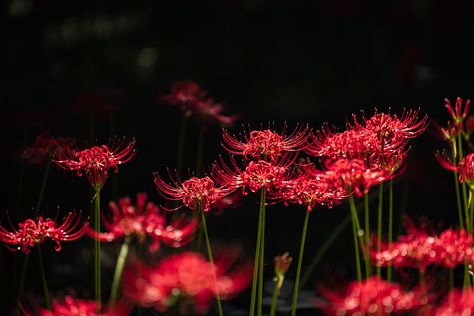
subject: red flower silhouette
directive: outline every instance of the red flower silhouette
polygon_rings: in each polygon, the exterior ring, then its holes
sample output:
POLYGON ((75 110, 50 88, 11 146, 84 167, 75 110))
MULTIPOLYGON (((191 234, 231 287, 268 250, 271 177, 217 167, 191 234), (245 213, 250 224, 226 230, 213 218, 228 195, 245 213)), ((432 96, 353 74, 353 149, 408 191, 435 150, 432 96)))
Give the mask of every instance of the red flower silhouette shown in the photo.
POLYGON ((217 283, 215 283, 213 273, 214 267, 199 254, 190 252, 184 252, 164 258, 156 267, 149 267, 139 264, 126 270, 124 275, 123 292, 128 299, 143 306, 152 306, 159 311, 164 311, 175 302, 177 298, 182 297, 193 301, 197 312, 204 313, 208 310, 209 304, 218 292, 221 299, 228 299, 245 289, 250 282, 251 274, 251 267, 247 264, 243 266, 234 268, 231 272, 227 271, 237 257, 230 253, 224 256, 216 258, 215 268, 217 277, 217 283))
POLYGON ((80 212, 70 212, 64 219, 62 223, 58 225, 55 221, 49 218, 44 219, 40 215, 37 220, 32 219, 28 219, 23 222, 18 224, 18 230, 12 227, 12 231, 9 231, 2 226, 0 226, 0 241, 6 244, 7 248, 13 251, 21 251, 28 255, 31 248, 44 242, 47 238, 52 240, 56 244, 54 249, 57 251, 61 251, 61 241, 72 241, 81 237, 86 231, 88 227, 87 221, 83 221, 79 218, 81 217, 80 212))
POLYGON ((133 140, 124 146, 122 146, 122 142, 110 149, 107 145, 96 146, 80 151, 71 151, 73 152, 60 151, 54 161, 61 168, 77 172, 77 175, 81 177, 84 172, 88 180, 94 188, 101 188, 104 184, 108 176, 109 169, 113 168, 117 173, 118 169, 118 166, 131 160, 135 155, 135 140, 133 140))
POLYGON ((382 280, 377 277, 372 277, 361 282, 355 281, 349 284, 345 290, 340 293, 327 289, 322 289, 321 294, 330 302, 324 311, 329 315, 379 315, 381 316, 393 314, 403 314, 411 312, 426 304, 427 300, 420 290, 416 289, 408 292, 404 291, 398 284, 389 282, 382 280))
POLYGON ((118 203, 111 201, 108 206, 112 213, 111 217, 105 216, 104 212, 101 213, 102 219, 102 223, 108 232, 97 232, 91 228, 87 230, 88 235, 103 242, 109 242, 132 235, 137 236, 140 242, 144 242, 146 236, 150 237, 153 241, 150 247, 150 251, 154 252, 159 249, 161 242, 172 247, 180 247, 191 241, 192 235, 196 229, 197 225, 197 217, 187 222, 184 218, 178 218, 168 225, 166 223, 166 218, 160 211, 159 207, 151 202, 147 202, 147 193, 139 193, 137 196, 137 205, 132 205, 131 199, 127 197, 119 199, 118 203))
POLYGON ((181 183, 179 180, 173 180, 173 185, 166 183, 158 173, 154 173, 157 191, 165 198, 171 200, 181 200, 185 206, 193 210, 200 210, 208 212, 212 204, 236 190, 234 188, 228 187, 217 187, 212 179, 207 176, 201 178, 193 177, 181 183))
POLYGON ((52 158, 56 155, 58 150, 69 152, 73 151, 72 146, 74 142, 72 139, 58 137, 60 138, 55 138, 47 134, 39 134, 36 138, 34 144, 22 151, 21 156, 25 160, 37 165, 44 164, 48 159, 52 158))
POLYGON ((441 154, 437 153, 436 157, 440 164, 445 168, 451 171, 456 171, 459 175, 459 182, 466 183, 470 186, 474 186, 474 153, 469 154, 462 159, 456 167, 453 162, 445 154, 441 154))
POLYGON ((307 146, 307 142, 311 132, 311 130, 308 125, 298 125, 290 135, 286 135, 286 124, 280 134, 270 129, 262 130, 253 130, 247 136, 247 133, 244 134, 244 141, 238 140, 235 136, 230 134, 227 130, 223 129, 223 147, 232 154, 242 155, 247 159, 252 159, 270 161, 274 161, 278 159, 284 151, 298 151, 303 149, 307 146))
POLYGON ((456 289, 452 289, 449 293, 434 309, 435 310, 430 311, 430 315, 439 316, 447 316, 468 315, 472 315, 474 312, 474 289, 466 289, 462 291, 456 289))

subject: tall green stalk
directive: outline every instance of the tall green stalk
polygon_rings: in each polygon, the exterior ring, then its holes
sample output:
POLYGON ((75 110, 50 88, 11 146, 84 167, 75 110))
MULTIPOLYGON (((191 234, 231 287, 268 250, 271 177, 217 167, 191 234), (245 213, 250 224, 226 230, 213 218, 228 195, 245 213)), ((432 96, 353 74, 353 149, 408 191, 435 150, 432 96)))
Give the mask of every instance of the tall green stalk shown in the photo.
POLYGON ((300 246, 299 253, 295 283, 294 290, 291 315, 294 316, 296 315, 296 310, 298 298, 299 286, 301 272, 302 262, 303 256, 308 224, 310 211, 306 211, 303 228, 302 233, 301 242, 300 246))
POLYGON ((128 255, 131 238, 131 236, 126 236, 120 250, 115 268, 112 285, 111 290, 110 302, 113 307, 117 301, 118 290, 120 283, 123 271, 126 261, 128 255))
MULTIPOLYGON (((389 179, 389 204, 388 233, 388 244, 390 245, 392 241, 393 237, 393 179, 389 179)), ((391 282, 392 276, 392 267, 390 264, 387 268, 387 281, 391 282)))
MULTIPOLYGON (((377 226, 377 252, 381 252, 382 234, 382 228, 383 200, 383 184, 382 182, 379 186, 379 203, 378 207, 377 226)), ((380 279, 381 275, 381 268, 378 264, 376 267, 376 274, 380 279)))
MULTIPOLYGON (((97 305, 97 309, 100 310, 101 306, 101 271, 100 248, 100 242, 98 239, 94 239, 94 274, 95 296, 97 305)), ((99 187, 94 188, 95 192, 95 196, 94 219, 94 227, 95 231, 100 232, 100 196, 101 188, 99 187)))
POLYGON ((278 284, 278 282, 275 282, 274 291, 273 291, 271 307, 270 312, 270 316, 275 316, 276 311, 276 307, 278 303, 278 299, 280 292, 280 287, 278 284))
POLYGON ((208 256, 210 262, 212 266, 213 272, 212 270, 214 281, 214 282, 216 289, 216 298, 218 310, 218 314, 219 316, 223 316, 223 312, 221 303, 220 296, 217 286, 217 279, 215 266, 213 258, 212 251, 208 234, 207 226, 204 211, 200 210, 199 211, 201 214, 201 220, 205 238, 208 256))
MULTIPOLYGON (((365 223, 364 235, 365 239, 365 244, 367 247, 370 243, 370 231, 369 210, 369 200, 368 193, 366 193, 364 197, 364 209, 365 213, 364 217, 365 223)), ((365 266, 366 278, 369 278, 371 275, 371 266, 370 261, 366 261, 365 266)))
MULTIPOLYGON (((462 210, 461 200, 459 184, 457 171, 456 170, 453 172, 453 176, 456 194, 456 201, 458 213, 460 228, 462 229, 464 228, 464 224, 462 210)), ((456 158, 456 140, 454 139, 451 146, 452 161, 455 167, 458 165, 456 158)))
POLYGON ((46 305, 48 310, 52 310, 51 303, 51 299, 49 293, 46 277, 44 267, 42 255, 41 248, 38 244, 37 246, 38 252, 38 258, 40 271, 42 282, 43 289, 45 302, 46 305))
POLYGON ((265 203, 264 192, 264 186, 261 192, 260 204, 259 209, 259 215, 256 241, 254 261, 254 266, 252 284, 251 297, 249 315, 254 316, 255 312, 255 308, 258 278, 260 251, 260 247, 262 219, 262 204, 265 203))
POLYGON ((359 247, 359 243, 358 232, 360 228, 360 226, 353 196, 350 196, 349 199, 350 208, 352 220, 353 234, 354 244, 355 256, 357 279, 360 282, 362 279, 361 265, 360 260, 359 247))
POLYGON ((258 287, 257 308, 257 316, 262 316, 263 296, 263 278, 264 256, 265 230, 265 224, 266 218, 265 220, 266 202, 266 187, 262 187, 261 203, 260 205, 262 217, 261 229, 260 244, 259 251, 260 249, 259 262, 258 287))

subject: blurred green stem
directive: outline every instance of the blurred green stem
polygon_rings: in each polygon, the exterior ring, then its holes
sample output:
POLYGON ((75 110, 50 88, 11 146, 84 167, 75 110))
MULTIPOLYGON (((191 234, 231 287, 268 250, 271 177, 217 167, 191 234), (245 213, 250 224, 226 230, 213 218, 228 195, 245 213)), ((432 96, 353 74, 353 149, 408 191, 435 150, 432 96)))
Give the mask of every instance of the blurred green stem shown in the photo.
POLYGON ((128 255, 131 238, 130 236, 126 236, 120 250, 115 268, 112 285, 111 290, 110 303, 113 307, 115 305, 117 298, 118 290, 120 283, 123 271, 126 261, 128 255))
POLYGON ((292 307, 292 311, 291 315, 294 316, 296 315, 296 310, 298 298, 299 287, 301 271, 302 263, 303 256, 308 224, 310 211, 306 210, 306 211, 302 233, 301 242, 299 251, 299 255, 295 280, 294 292, 293 297, 292 307))

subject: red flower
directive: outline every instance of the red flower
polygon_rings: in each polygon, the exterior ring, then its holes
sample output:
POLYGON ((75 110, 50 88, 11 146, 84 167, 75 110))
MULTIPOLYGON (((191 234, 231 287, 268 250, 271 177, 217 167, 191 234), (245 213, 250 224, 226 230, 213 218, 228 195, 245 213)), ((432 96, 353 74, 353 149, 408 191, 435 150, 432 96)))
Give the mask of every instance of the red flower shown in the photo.
POLYGON ((56 243, 55 250, 60 252, 61 248, 60 241, 72 241, 81 237, 86 231, 88 227, 88 222, 80 220, 80 212, 70 212, 64 219, 62 223, 58 225, 55 221, 49 218, 44 219, 40 215, 37 220, 32 219, 28 219, 23 222, 18 224, 18 229, 13 228, 11 232, 0 226, 0 241, 5 243, 8 249, 15 251, 22 251, 26 254, 29 254, 31 248, 44 242, 48 238, 56 243))
POLYGON ((449 99, 445 98, 445 106, 448 112, 453 120, 454 124, 462 129, 462 125, 469 111, 470 104, 470 100, 468 99, 465 104, 464 110, 462 112, 462 98, 458 97, 457 96, 455 105, 455 109, 454 110, 449 99))
POLYGON ((97 305, 96 301, 78 299, 68 295, 63 299, 59 300, 57 299, 52 302, 52 311, 42 308, 36 313, 31 313, 26 311, 22 312, 24 316, 31 316, 35 315, 42 316, 127 316, 130 312, 130 307, 122 303, 117 304, 117 306, 108 306, 103 312, 97 312, 97 305))
POLYGON ((440 164, 445 168, 452 171, 456 171, 459 175, 459 182, 466 183, 470 186, 474 186, 474 153, 469 154, 462 159, 456 167, 453 162, 445 154, 441 154, 437 153, 436 157, 440 164))
POLYGON ((200 210, 208 212, 212 204, 236 190, 234 188, 228 187, 216 187, 214 181, 207 176, 202 178, 193 177, 181 183, 179 180, 173 180, 173 186, 166 183, 158 173, 154 173, 157 191, 165 198, 171 200, 181 200, 185 206, 193 210, 200 210))
POLYGON ((472 315, 474 312, 474 289, 466 289, 462 291, 455 289, 450 291, 450 292, 443 300, 430 314, 436 316, 449 316, 468 315, 472 315))
POLYGON ((328 170, 324 174, 320 174, 321 177, 324 177, 331 187, 343 189, 349 193, 354 194, 359 198, 368 192, 371 186, 381 183, 389 179, 393 176, 389 171, 383 169, 379 171, 369 170, 362 159, 339 159, 328 166, 328 170))
POLYGON ((223 142, 222 144, 226 150, 233 154, 242 155, 247 159, 252 159, 270 161, 274 161, 278 159, 284 151, 298 151, 303 149, 307 146, 307 142, 311 132, 311 130, 308 125, 298 125, 290 135, 286 135, 286 126, 284 126, 283 131, 279 134, 269 129, 263 130, 257 130, 251 131, 248 136, 245 132, 244 142, 239 140, 233 135, 229 134, 224 128, 223 133, 223 142))
POLYGON ((152 306, 159 311, 164 311, 175 302, 177 298, 182 297, 194 302, 196 311, 202 313, 206 312, 212 300, 218 292, 221 299, 228 299, 246 288, 250 281, 251 275, 251 267, 247 264, 228 273, 228 269, 236 258, 234 254, 229 253, 221 258, 217 257, 215 267, 217 280, 215 284, 213 272, 214 267, 199 254, 190 252, 184 252, 179 254, 172 255, 164 259, 156 267, 147 267, 142 265, 126 270, 124 275, 123 292, 127 298, 143 306, 152 306))
POLYGON ((325 311, 329 315, 377 315, 403 314, 412 312, 426 303, 426 299, 422 293, 417 289, 407 292, 402 289, 400 285, 382 280, 377 277, 372 277, 361 282, 355 281, 349 284, 347 288, 342 293, 338 293, 332 290, 326 289, 322 291, 322 295, 329 301, 329 305, 325 311))
POLYGON ((117 173, 118 169, 118 166, 131 160, 135 155, 135 140, 133 140, 124 146, 122 146, 122 142, 110 149, 107 145, 96 146, 80 151, 66 152, 60 151, 54 162, 60 167, 67 170, 76 171, 78 176, 82 176, 84 172, 88 180, 94 188, 101 188, 104 184, 108 176, 109 169, 113 168, 117 173))
POLYGON ((295 155, 291 156, 283 155, 280 160, 272 163, 263 160, 255 161, 250 161, 243 171, 237 165, 235 159, 231 155, 231 167, 227 166, 221 156, 213 168, 213 177, 216 182, 222 185, 233 188, 242 188, 244 194, 246 194, 246 189, 248 188, 254 193, 264 186, 268 189, 277 187, 287 180, 287 174, 289 166, 294 162, 295 155))
POLYGON ((233 115, 229 116, 222 114, 224 107, 220 104, 213 101, 213 99, 208 96, 208 92, 203 89, 197 84, 191 81, 175 82, 171 88, 170 94, 166 95, 161 98, 164 102, 174 106, 178 106, 185 116, 195 116, 201 123, 215 123, 221 126, 230 126, 238 119, 239 115, 233 115))
POLYGON ((423 271, 431 264, 439 265, 448 268, 452 268, 469 260, 469 256, 472 252, 472 248, 473 239, 463 230, 457 230, 449 229, 444 231, 438 236, 425 228, 415 227, 413 223, 407 218, 405 224, 407 230, 407 234, 398 237, 397 241, 387 245, 383 245, 382 249, 379 253, 375 252, 370 253, 378 266, 383 266, 392 265, 399 268, 407 267, 418 268, 423 271))
POLYGON ((58 138, 54 138, 47 134, 39 134, 35 140, 34 144, 30 147, 25 149, 21 154, 22 158, 32 163, 33 164, 40 165, 44 163, 49 159, 55 156, 58 150, 60 150, 68 152, 72 151, 72 145, 74 141, 70 139, 60 137, 58 138))
POLYGON ((153 241, 150 247, 150 251, 154 252, 159 249, 161 242, 172 247, 181 247, 189 242, 197 226, 197 217, 188 222, 183 218, 177 218, 170 224, 166 226, 166 217, 162 215, 158 206, 151 202, 147 202, 147 193, 139 193, 137 196, 137 206, 132 205, 131 199, 127 197, 119 199, 118 204, 112 200, 108 205, 112 213, 112 218, 107 218, 102 211, 102 223, 108 232, 105 233, 97 232, 91 228, 87 230, 88 235, 103 242, 110 242, 123 237, 133 235, 137 236, 140 242, 144 242, 146 236, 150 237, 153 241))

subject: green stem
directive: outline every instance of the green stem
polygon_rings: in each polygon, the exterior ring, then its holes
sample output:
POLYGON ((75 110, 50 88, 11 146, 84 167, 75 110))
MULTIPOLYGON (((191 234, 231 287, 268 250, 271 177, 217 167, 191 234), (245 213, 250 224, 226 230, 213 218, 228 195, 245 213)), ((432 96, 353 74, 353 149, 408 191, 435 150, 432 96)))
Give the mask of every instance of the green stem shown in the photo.
POLYGON ((50 297, 46 278, 43 261, 41 249, 39 245, 37 246, 38 252, 38 257, 40 272, 42 280, 43 291, 44 293, 45 303, 47 307, 48 310, 52 310, 51 305, 51 301, 50 297))
POLYGON ((200 177, 202 172, 203 156, 205 135, 204 130, 204 126, 201 126, 199 130, 198 141, 197 147, 196 160, 195 173, 197 177, 200 177))
POLYGON ((177 158, 177 163, 176 168, 178 177, 182 177, 184 155, 184 151, 186 136, 188 117, 185 115, 183 115, 181 121, 179 131, 178 147, 177 158))
POLYGON ((257 308, 257 316, 262 316, 263 292, 263 278, 264 256, 265 230, 265 224, 266 218, 265 220, 266 202, 266 188, 265 185, 262 189, 261 198, 261 203, 260 205, 262 217, 261 231, 260 242, 259 269, 258 282, 258 287, 257 308))
MULTIPOLYGON (((461 186, 462 188, 462 195, 464 208, 466 216, 466 226, 467 226, 471 225, 468 223, 469 219, 468 213, 468 209, 467 190, 465 182, 464 184, 463 182, 461 186)), ((457 138, 458 138, 457 141, 458 148, 457 153, 458 151, 459 160, 460 162, 463 158, 463 152, 462 139, 460 133, 457 138)))
MULTIPOLYGON (((378 209, 377 230, 377 252, 381 252, 382 234, 382 224, 383 204, 383 184, 382 182, 379 186, 379 202, 378 209)), ((376 270, 376 274, 380 279, 381 275, 381 267, 377 265, 376 270)))
MULTIPOLYGON (((457 207, 460 226, 460 230, 464 228, 464 224, 462 210, 461 200, 459 184, 457 171, 454 171, 453 174, 454 181, 456 194, 456 201, 457 207)), ((457 166, 456 155, 456 140, 453 140, 451 148, 452 157, 452 161, 455 167, 457 166)))
POLYGON ((310 211, 306 211, 303 228, 300 247, 299 251, 299 255, 296 274, 294 290, 292 306, 292 311, 291 315, 294 316, 296 315, 296 310, 298 298, 299 286, 301 271, 303 256, 306 237, 310 211))
POLYGON ((360 260, 359 249, 359 244, 358 233, 359 229, 358 224, 357 210, 355 209, 355 205, 354 198, 350 195, 349 200, 350 208, 352 220, 353 233, 354 245, 355 255, 356 267, 357 275, 357 279, 359 282, 362 280, 362 276, 360 260))
POLYGON ((277 279, 275 282, 274 291, 273 291, 271 307, 270 314, 270 316, 275 316, 276 311, 276 307, 278 303, 278 299, 280 292, 280 284, 279 286, 280 281, 277 279))
POLYGON ((213 258, 212 251, 209 238, 208 233, 204 211, 200 210, 201 216, 202 225, 204 233, 206 244, 208 256, 210 262, 212 266, 213 272, 214 282, 216 289, 216 297, 218 309, 218 312, 219 316, 223 316, 223 312, 221 304, 220 295, 217 286, 217 279, 214 261, 213 258))
POLYGON ((261 227, 262 225, 262 203, 264 203, 263 188, 262 189, 261 194, 259 214, 257 234, 255 250, 254 266, 252 283, 251 298, 249 314, 251 316, 253 316, 255 312, 256 293, 257 287, 258 272, 260 252, 261 227))
POLYGON ((26 255, 24 258, 20 276, 20 280, 18 290, 17 300, 20 301, 22 297, 26 275, 28 265, 29 255, 26 255))
POLYGON ((130 236, 126 236, 124 241, 121 247, 115 268, 112 285, 111 290, 110 303, 114 306, 116 302, 117 298, 118 290, 123 271, 126 261, 128 255, 131 238, 130 236))
MULTIPOLYGON (((364 205, 365 217, 364 215, 365 223, 365 231, 364 229, 365 245, 369 246, 370 242, 370 231, 369 210, 369 200, 368 193, 366 193, 364 197, 364 205)), ((366 261, 365 267, 366 277, 368 279, 371 275, 371 268, 370 261, 366 261)))
MULTIPOLYGON (((389 179, 389 215, 388 222, 389 220, 388 227, 388 242, 389 246, 392 242, 393 236, 393 179, 389 179)), ((391 283, 392 277, 392 267, 390 264, 387 268, 387 281, 391 283)))
POLYGON ((45 170, 41 184, 40 190, 37 203, 35 210, 35 218, 37 218, 39 214, 45 190, 48 177, 52 159, 52 157, 49 157, 47 161, 45 170))
MULTIPOLYGON (((97 306, 98 312, 101 307, 101 271, 100 248, 100 242, 98 239, 94 239, 94 277, 95 291, 95 295, 97 306)), ((94 223, 94 228, 96 232, 100 232, 100 194, 101 188, 95 188, 95 200, 94 223)))

